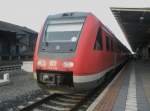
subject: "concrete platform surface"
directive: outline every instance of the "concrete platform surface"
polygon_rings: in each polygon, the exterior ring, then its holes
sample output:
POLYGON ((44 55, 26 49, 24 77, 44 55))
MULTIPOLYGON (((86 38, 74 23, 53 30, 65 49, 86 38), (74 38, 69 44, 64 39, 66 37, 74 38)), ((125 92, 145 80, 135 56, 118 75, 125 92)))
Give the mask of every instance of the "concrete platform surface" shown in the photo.
POLYGON ((5 81, 7 80, 1 80, 0 78, 0 86, 3 86, 9 84, 11 82, 9 80, 5 81))
POLYGON ((150 111, 150 61, 139 60, 135 61, 130 62, 122 73, 123 80, 121 77, 116 80, 116 83, 113 84, 111 89, 107 91, 106 98, 104 95, 104 98, 100 100, 96 107, 95 107, 94 111, 150 111), (112 97, 115 95, 117 97, 112 97), (119 86, 118 84, 120 84, 120 88, 119 86), (123 82, 118 82, 121 81, 123 82), (112 90, 114 91, 111 91, 112 90), (107 97, 108 96, 110 97, 107 97))

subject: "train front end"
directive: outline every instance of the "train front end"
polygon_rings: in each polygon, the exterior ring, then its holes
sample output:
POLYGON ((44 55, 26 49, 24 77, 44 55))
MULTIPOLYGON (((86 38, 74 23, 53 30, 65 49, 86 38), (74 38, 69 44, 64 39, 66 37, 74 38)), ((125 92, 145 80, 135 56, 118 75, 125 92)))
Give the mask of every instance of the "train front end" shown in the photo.
POLYGON ((63 13, 65 14, 61 14, 50 16, 48 17, 40 34, 39 35, 36 46, 34 57, 34 62, 33 66, 34 72, 34 76, 37 80, 40 87, 47 90, 52 91, 74 91, 73 74, 75 63, 76 52, 79 40, 82 30, 86 18, 86 14, 76 13, 63 13))

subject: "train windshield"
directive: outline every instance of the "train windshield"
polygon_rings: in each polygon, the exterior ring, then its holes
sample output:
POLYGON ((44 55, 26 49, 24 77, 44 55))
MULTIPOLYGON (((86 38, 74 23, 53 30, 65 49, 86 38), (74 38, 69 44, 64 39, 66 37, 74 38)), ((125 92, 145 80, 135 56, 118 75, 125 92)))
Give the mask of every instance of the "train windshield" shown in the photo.
POLYGON ((45 41, 48 42, 76 42, 79 36, 82 26, 82 24, 80 23, 76 23, 72 24, 59 24, 55 25, 57 24, 52 25, 48 25, 46 33, 45 41))
POLYGON ((49 44, 48 49, 49 52, 70 52, 75 51, 77 43, 78 40, 80 36, 80 32, 81 32, 84 21, 84 19, 82 18, 75 19, 61 20, 63 19, 59 20, 50 20, 48 24, 46 29, 44 39, 43 37, 43 42, 47 42, 45 43, 49 44))

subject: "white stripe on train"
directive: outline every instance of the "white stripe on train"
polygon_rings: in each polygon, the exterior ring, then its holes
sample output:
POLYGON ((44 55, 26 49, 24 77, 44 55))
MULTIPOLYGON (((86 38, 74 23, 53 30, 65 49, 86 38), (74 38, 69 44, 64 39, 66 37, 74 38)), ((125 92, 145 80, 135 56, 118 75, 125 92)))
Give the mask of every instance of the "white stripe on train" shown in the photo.
POLYGON ((73 76, 73 82, 76 83, 80 83, 91 82, 99 79, 103 77, 106 73, 115 68, 121 64, 124 62, 122 62, 118 64, 106 69, 103 71, 99 73, 95 74, 93 74, 85 76, 73 76))

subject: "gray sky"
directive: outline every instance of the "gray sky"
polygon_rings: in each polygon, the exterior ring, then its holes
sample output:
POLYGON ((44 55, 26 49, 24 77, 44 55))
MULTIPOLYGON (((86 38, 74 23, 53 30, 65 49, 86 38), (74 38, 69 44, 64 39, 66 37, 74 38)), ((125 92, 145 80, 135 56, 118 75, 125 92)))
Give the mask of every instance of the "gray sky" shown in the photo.
POLYGON ((63 12, 77 11, 90 12, 94 13, 101 21, 105 23, 105 25, 109 27, 120 40, 130 49, 130 48, 124 36, 124 35, 118 26, 118 25, 111 12, 108 8, 112 6, 115 7, 150 7, 150 2, 147 1, 149 0, 114 0, 112 3, 112 0, 65 0, 0 0, 0 20, 12 23, 19 25, 28 27, 39 32, 40 29, 47 16, 50 14, 53 14, 63 12))

